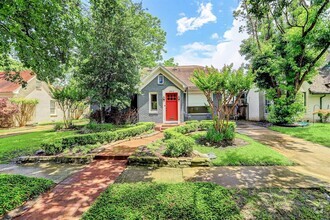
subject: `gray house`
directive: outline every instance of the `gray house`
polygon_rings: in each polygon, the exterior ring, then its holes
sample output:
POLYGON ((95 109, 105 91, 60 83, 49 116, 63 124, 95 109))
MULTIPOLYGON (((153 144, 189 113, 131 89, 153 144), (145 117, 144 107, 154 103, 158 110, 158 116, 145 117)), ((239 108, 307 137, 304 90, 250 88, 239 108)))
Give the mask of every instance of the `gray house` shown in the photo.
POLYGON ((190 80, 195 69, 205 69, 201 66, 187 66, 167 67, 159 66, 153 69, 145 69, 141 82, 140 89, 141 93, 137 95, 137 107, 139 115, 139 121, 152 121, 158 123, 165 123, 174 124, 181 123, 187 120, 193 120, 210 119, 211 115, 208 111, 206 98, 204 95, 190 80))

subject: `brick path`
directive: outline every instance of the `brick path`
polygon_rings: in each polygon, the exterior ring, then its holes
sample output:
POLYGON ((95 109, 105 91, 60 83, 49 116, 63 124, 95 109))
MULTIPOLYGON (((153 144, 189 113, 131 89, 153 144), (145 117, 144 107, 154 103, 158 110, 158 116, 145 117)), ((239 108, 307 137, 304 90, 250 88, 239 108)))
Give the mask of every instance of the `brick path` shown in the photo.
POLYGON ((14 219, 31 220, 64 220, 79 219, 82 215, 92 204, 99 195, 107 188, 109 184, 112 184, 121 173, 125 170, 127 161, 126 158, 139 146, 148 144, 163 137, 163 134, 159 133, 148 137, 128 141, 112 146, 106 147, 105 151, 104 151, 98 155, 100 160, 96 160, 81 171, 74 174, 58 184, 49 192, 39 197, 32 207, 20 216, 19 216, 14 219), (119 158, 115 156, 119 154, 119 158), (126 159, 121 159, 122 157, 126 159))

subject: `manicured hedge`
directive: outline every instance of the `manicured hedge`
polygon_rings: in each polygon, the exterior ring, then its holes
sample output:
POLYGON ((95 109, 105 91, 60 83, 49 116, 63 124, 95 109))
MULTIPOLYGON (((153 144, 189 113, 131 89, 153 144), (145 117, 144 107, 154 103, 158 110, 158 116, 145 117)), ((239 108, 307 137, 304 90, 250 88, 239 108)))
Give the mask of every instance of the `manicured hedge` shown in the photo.
POLYGON ((50 180, 35 178, 25 177, 20 175, 16 175, 0 174, 0 216, 5 214, 7 212, 12 210, 21 205, 26 201, 35 197, 52 187, 54 183, 50 180))
POLYGON ((190 183, 185 183, 172 184, 160 183, 146 183, 124 184, 113 184, 103 193, 89 210, 83 216, 82 220, 101 219, 110 219, 114 220, 129 219, 142 219, 146 220, 163 219, 181 220, 188 219, 202 220, 217 219, 240 219, 240 210, 231 191, 218 185, 210 183, 190 183))
POLYGON ((99 133, 80 134, 74 135, 62 138, 56 139, 52 142, 42 143, 42 147, 48 155, 52 155, 57 154, 63 152, 63 150, 68 148, 72 148, 76 146, 81 146, 89 144, 103 143, 107 143, 138 135, 150 130, 151 130, 155 127, 155 123, 151 122, 145 122, 143 123, 139 123, 135 126, 130 127, 116 130, 117 131, 97 132, 99 133))

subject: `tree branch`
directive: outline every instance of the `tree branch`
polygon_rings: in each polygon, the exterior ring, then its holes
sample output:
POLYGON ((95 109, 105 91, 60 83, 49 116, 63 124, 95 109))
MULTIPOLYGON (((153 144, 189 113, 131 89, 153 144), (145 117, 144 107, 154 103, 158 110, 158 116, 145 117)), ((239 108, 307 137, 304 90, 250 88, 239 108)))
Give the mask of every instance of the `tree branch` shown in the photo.
POLYGON ((314 20, 311 25, 307 30, 303 32, 303 37, 304 37, 314 28, 316 24, 318 19, 322 12, 326 7, 329 2, 329 0, 325 0, 325 1, 318 11, 314 20))

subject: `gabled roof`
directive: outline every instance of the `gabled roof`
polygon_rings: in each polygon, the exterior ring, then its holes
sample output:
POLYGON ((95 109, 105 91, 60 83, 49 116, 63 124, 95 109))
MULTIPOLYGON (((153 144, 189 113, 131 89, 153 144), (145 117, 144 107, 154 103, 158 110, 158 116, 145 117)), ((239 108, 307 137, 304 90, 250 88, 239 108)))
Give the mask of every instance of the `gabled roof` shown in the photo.
POLYGON ((148 85, 159 73, 161 69, 163 74, 169 78, 169 80, 173 82, 178 87, 183 90, 186 88, 196 88, 196 86, 191 82, 190 78, 193 76, 194 70, 199 69, 204 69, 204 67, 196 65, 193 65, 189 66, 179 66, 171 67, 157 66, 156 68, 152 69, 144 69, 143 71, 142 78, 141 80, 142 84, 139 89, 143 89, 146 85, 148 85))
POLYGON ((316 76, 315 77, 309 89, 312 94, 330 94, 330 66, 328 65, 321 69, 318 75, 316 76))
MULTIPOLYGON (((16 83, 5 80, 5 72, 0 72, 0 93, 12 93, 16 90, 22 86, 18 83, 16 83)), ((28 82, 29 81, 35 77, 37 76, 35 75, 34 75, 32 71, 28 70, 26 70, 20 72, 20 75, 24 81, 28 82)), ((14 72, 11 72, 11 74, 14 74, 14 72)))

